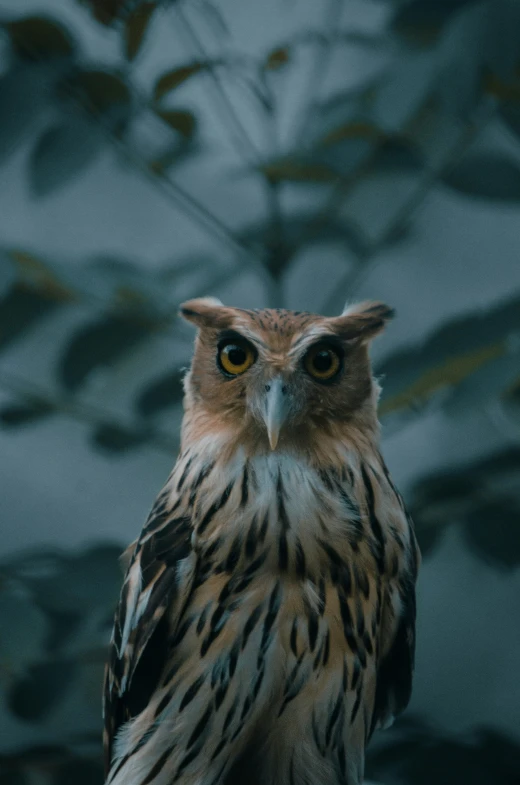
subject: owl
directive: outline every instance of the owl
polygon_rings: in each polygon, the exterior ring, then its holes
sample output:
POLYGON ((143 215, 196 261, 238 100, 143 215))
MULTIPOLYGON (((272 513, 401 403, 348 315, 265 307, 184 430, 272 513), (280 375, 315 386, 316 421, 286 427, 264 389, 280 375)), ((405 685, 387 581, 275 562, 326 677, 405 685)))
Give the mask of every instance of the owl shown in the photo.
POLYGON ((415 588, 420 556, 409 515, 380 454, 376 406, 380 388, 372 375, 368 352, 370 341, 383 330, 393 311, 381 303, 358 303, 333 318, 286 310, 249 310, 227 307, 211 297, 183 303, 180 314, 197 328, 193 361, 184 381, 184 412, 179 457, 139 536, 126 552, 127 568, 114 624, 104 692, 106 782, 112 785, 358 785, 363 781, 365 748, 375 729, 387 726, 408 703, 411 692, 415 642, 415 588))

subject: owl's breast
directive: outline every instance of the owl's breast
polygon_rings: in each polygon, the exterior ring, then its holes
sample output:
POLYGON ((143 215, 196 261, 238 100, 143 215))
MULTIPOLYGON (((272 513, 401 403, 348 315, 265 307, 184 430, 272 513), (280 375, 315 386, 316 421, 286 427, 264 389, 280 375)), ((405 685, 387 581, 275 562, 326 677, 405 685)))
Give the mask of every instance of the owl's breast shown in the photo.
MULTIPOLYGON (((243 571, 247 573, 260 571, 265 574, 287 576, 301 582, 309 578, 318 585, 320 575, 338 570, 344 562, 354 558, 363 561, 363 523, 353 488, 346 472, 328 471, 309 465, 299 458, 281 453, 271 453, 247 459, 240 455, 222 471, 213 470, 212 479, 198 490, 194 507, 194 548, 202 554, 207 553, 218 570, 243 571)), ((187 493, 193 494, 188 485, 187 493)))

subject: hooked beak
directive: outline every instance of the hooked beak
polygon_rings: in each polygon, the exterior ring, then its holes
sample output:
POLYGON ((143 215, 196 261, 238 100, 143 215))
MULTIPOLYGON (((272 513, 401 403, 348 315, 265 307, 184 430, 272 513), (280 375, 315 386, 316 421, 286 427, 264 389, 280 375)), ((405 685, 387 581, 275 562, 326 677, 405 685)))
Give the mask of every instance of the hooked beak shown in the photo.
POLYGON ((286 387, 281 378, 277 377, 266 385, 266 391, 264 419, 267 431, 270 446, 273 451, 276 447, 279 439, 280 432, 287 418, 289 407, 286 391, 286 387))

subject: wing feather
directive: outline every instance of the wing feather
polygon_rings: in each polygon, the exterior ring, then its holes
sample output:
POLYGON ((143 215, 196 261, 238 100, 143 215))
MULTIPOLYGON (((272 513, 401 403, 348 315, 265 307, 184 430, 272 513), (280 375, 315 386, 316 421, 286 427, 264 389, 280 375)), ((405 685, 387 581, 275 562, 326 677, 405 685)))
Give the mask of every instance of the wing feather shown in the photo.
POLYGON ((395 634, 391 645, 378 667, 375 698, 371 732, 377 727, 388 727, 396 716, 402 712, 408 704, 411 696, 415 654, 415 592, 412 585, 405 600, 395 634))
POLYGON ((398 593, 400 608, 391 643, 378 666, 374 709, 372 718, 371 735, 376 727, 385 728, 392 724, 394 718, 404 710, 410 701, 415 660, 415 645, 416 599, 415 586, 420 558, 420 554, 409 515, 406 515, 410 529, 411 541, 406 566, 393 582, 394 588, 398 593))
POLYGON ((169 515, 162 504, 154 507, 131 553, 125 551, 124 560, 128 567, 115 615, 114 628, 105 675, 104 696, 104 735, 105 771, 108 776, 112 759, 114 740, 120 727, 145 708, 155 690, 166 663, 171 620, 165 613, 174 603, 178 585, 178 564, 191 554, 191 522, 188 516, 175 517, 172 510, 169 515))

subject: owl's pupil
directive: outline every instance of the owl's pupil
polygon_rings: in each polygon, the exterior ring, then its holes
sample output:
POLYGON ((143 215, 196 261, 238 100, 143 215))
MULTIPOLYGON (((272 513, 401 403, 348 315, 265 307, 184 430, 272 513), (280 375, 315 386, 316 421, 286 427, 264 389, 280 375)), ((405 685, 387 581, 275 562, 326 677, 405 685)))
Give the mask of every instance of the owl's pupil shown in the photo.
POLYGON ((229 360, 232 364, 236 366, 240 366, 244 364, 247 359, 245 351, 241 348, 237 346, 233 346, 228 349, 227 354, 229 360))
POLYGON ((315 369, 319 372, 326 372, 331 369, 332 363, 332 357, 329 351, 323 350, 315 355, 314 361, 314 365, 315 369))

